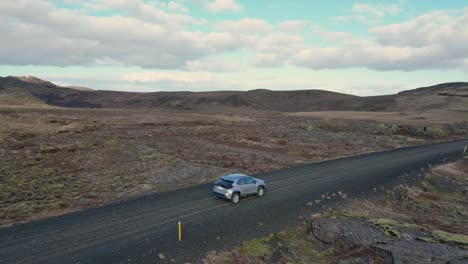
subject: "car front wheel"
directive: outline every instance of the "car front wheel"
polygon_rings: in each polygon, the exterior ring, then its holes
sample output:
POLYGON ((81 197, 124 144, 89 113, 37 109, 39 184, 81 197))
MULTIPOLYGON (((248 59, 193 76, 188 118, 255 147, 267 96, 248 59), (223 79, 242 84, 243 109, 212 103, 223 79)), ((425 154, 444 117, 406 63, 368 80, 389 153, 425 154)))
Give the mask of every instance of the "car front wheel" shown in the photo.
POLYGON ((239 202, 240 198, 239 194, 238 193, 234 193, 231 198, 231 202, 234 204, 237 204, 239 202))
POLYGON ((259 187, 257 190, 257 195, 258 197, 262 197, 264 195, 264 191, 265 191, 264 187, 259 187))

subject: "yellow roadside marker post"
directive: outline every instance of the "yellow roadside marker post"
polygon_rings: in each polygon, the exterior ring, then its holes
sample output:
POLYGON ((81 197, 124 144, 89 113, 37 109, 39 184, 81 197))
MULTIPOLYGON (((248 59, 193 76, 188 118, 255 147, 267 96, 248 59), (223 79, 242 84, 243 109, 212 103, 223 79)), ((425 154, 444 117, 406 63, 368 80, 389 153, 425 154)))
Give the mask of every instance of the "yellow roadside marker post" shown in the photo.
POLYGON ((178 240, 180 243, 182 236, 182 230, 181 223, 179 220, 178 225, 178 240))

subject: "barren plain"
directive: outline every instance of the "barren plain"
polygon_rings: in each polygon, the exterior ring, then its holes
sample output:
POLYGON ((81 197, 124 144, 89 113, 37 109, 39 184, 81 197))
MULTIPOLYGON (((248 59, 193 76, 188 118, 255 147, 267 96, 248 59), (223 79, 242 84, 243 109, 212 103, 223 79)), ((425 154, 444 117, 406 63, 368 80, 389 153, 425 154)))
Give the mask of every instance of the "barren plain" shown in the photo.
POLYGON ((460 112, 446 112, 445 117, 419 112, 374 113, 370 112, 335 114, 331 116, 329 112, 290 113, 227 107, 206 110, 132 109, 76 109, 47 106, 43 107, 25 106, 1 106, 0 111, 0 189, 0 224, 7 224, 50 216, 95 206, 127 197, 211 181, 224 173, 233 172, 256 173, 334 158, 413 145, 466 138, 468 131, 468 122, 461 122, 460 112))

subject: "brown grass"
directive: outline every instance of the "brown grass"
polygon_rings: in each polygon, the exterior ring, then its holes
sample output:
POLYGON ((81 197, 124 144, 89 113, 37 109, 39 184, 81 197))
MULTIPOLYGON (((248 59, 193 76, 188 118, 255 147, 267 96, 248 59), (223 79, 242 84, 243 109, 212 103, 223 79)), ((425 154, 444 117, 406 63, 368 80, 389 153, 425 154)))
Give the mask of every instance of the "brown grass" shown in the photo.
POLYGON ((423 124, 438 123, 445 123, 462 122, 466 121, 466 113, 458 111, 440 110, 434 110, 430 111, 416 111, 394 112, 379 112, 357 111, 329 111, 307 112, 288 113, 287 116, 298 116, 328 120, 366 120, 379 121, 389 123, 394 123, 396 122, 410 124, 419 123, 423 124))
MULTIPOLYGON (((258 173, 328 159, 405 146, 438 141, 431 138, 418 138, 396 137, 391 133, 374 133, 379 123, 374 122, 329 120, 314 123, 307 117, 291 117, 272 112, 265 112, 240 109, 220 109, 214 114, 210 111, 136 110, 106 109, 70 109, 47 107, 36 107, 0 106, 0 224, 7 224, 88 207, 137 194, 164 190, 211 181, 219 175, 230 172, 258 173), (308 127, 303 124, 314 124, 318 126, 308 127)), ((455 135, 449 135, 445 138, 456 138, 455 135)))

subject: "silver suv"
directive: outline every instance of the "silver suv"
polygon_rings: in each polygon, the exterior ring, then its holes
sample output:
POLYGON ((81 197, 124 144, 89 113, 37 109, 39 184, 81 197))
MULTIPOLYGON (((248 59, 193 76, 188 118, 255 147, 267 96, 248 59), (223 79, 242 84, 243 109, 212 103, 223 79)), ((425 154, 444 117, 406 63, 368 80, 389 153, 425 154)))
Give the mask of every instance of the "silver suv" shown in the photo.
POLYGON ((256 195, 261 198, 264 194, 266 185, 264 181, 259 179, 254 178, 246 175, 240 174, 229 174, 221 177, 217 180, 214 183, 213 191, 216 196, 230 200, 232 203, 237 204, 241 197, 251 195, 256 195))

